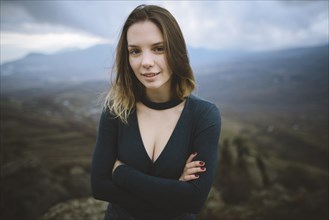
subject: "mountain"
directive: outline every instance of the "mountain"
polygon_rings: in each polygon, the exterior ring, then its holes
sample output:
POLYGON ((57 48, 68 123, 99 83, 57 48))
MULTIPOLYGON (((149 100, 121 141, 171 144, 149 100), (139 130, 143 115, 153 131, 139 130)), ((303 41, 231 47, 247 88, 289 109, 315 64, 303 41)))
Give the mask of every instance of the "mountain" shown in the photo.
POLYGON ((98 79, 105 79, 108 74, 111 70, 112 62, 114 54, 114 48, 109 45, 98 45, 96 46, 82 50, 74 50, 61 52, 50 55, 46 55, 38 53, 32 53, 21 59, 3 64, 1 66, 1 76, 2 82, 1 86, 3 91, 12 90, 23 88, 31 88, 36 86, 45 85, 49 83, 64 82, 79 82, 98 79))
POLYGON ((205 66, 196 70, 204 74, 196 74, 199 87, 199 93, 203 96, 211 99, 215 98, 218 103, 223 103, 228 105, 243 104, 244 108, 255 105, 272 106, 288 106, 296 105, 301 106, 306 103, 328 104, 328 84, 329 66, 328 45, 310 48, 302 48, 278 51, 257 53, 205 66))
POLYGON ((188 52, 191 65, 193 69, 198 69, 204 67, 202 66, 207 66, 212 65, 215 63, 222 62, 220 63, 225 62, 250 55, 254 53, 245 51, 237 50, 214 50, 199 48, 188 48, 188 52))
MULTIPOLYGON (((5 63, 1 65, 1 70, 0 74, 3 81, 7 81, 1 86, 4 86, 3 91, 5 91, 22 88, 30 88, 51 83, 64 81, 65 82, 79 82, 98 79, 105 80, 109 76, 111 72, 115 54, 115 48, 107 44, 90 47, 90 48, 81 50, 77 49, 66 50, 49 55, 38 53, 31 53, 21 59, 14 61, 5 63)), ((204 64, 214 63, 218 60, 226 60, 241 54, 239 51, 221 51, 202 49, 189 48, 190 61, 195 68, 204 64)))
MULTIPOLYGON (((235 109, 239 106, 240 111, 260 106, 274 109, 298 106, 303 109, 306 103, 308 108, 318 109, 319 104, 323 105, 328 104, 328 53, 329 45, 308 48, 299 48, 276 51, 252 53, 214 51, 203 49, 189 49, 190 58, 196 76, 198 87, 197 93, 204 98, 212 100, 220 105, 225 107, 230 106, 235 109)), ((22 59, 1 65, 1 93, 25 91, 29 89, 38 89, 49 91, 56 91, 65 88, 70 87, 72 83, 78 85, 90 81, 103 81, 103 85, 108 81, 114 57, 114 48, 109 45, 99 45, 83 50, 66 51, 50 55, 32 53, 22 59)), ((327 107, 322 108, 327 111, 327 107)))

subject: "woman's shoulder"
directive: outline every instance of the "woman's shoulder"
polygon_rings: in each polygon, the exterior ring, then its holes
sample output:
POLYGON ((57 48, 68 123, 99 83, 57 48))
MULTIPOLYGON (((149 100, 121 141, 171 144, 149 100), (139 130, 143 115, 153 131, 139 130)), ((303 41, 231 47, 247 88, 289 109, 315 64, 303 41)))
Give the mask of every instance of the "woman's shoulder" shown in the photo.
POLYGON ((212 111, 219 111, 218 107, 213 103, 209 101, 191 94, 188 99, 190 108, 194 110, 197 113, 212 111))
POLYGON ((220 112, 218 108, 215 104, 211 102, 201 98, 194 95, 190 95, 188 100, 189 104, 189 110, 191 111, 194 118, 198 118, 199 121, 220 121, 220 112))
POLYGON ((119 117, 114 114, 109 108, 109 107, 105 106, 107 107, 103 107, 101 112, 100 119, 101 122, 110 123, 118 123, 119 121, 119 117))
POLYGON ((134 114, 136 110, 134 108, 129 114, 127 120, 127 122, 122 121, 119 116, 114 113, 107 105, 105 108, 104 106, 101 112, 100 119, 101 123, 102 122, 114 124, 121 125, 128 125, 132 119, 132 115, 134 114))
POLYGON ((102 111, 101 109, 101 114, 104 118, 108 119, 112 119, 112 120, 116 118, 115 114, 110 110, 108 106, 103 106, 102 111))
POLYGON ((189 111, 193 114, 190 114, 192 118, 190 119, 192 120, 195 127, 198 131, 203 130, 211 126, 215 125, 220 127, 221 123, 221 118, 219 110, 215 104, 211 102, 201 98, 194 95, 190 95, 188 99, 188 101, 189 111))

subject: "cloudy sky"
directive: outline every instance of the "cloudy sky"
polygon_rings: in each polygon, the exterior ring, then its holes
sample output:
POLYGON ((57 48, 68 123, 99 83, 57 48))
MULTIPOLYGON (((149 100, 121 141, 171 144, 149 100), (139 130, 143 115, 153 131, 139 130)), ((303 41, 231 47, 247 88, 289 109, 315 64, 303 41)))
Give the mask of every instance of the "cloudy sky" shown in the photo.
POLYGON ((1 63, 19 58, 30 52, 52 53, 58 51, 73 48, 85 48, 97 44, 106 43, 115 44, 120 30, 125 19, 131 11, 139 4, 155 4, 165 7, 174 15, 181 27, 189 47, 213 49, 218 50, 240 50, 257 51, 311 46, 328 44, 328 28, 329 24, 328 11, 328 0, 302 0, 298 1, 290 0, 258 0, 192 1, 64 1, 5 1, 1 0, 1 63))

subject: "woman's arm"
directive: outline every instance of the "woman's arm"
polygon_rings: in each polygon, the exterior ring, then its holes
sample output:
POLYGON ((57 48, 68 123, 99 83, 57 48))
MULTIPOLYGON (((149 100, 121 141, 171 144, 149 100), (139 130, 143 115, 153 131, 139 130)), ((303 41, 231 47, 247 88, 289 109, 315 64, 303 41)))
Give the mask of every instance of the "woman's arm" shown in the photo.
POLYGON ((133 195, 129 192, 119 187, 113 182, 112 177, 112 168, 117 156, 117 126, 117 121, 108 111, 103 111, 100 119, 98 132, 97 136, 96 143, 93 155, 91 173, 91 180, 92 194, 95 199, 106 201, 117 204, 124 208, 128 210, 144 210, 144 211, 154 209, 152 204, 143 200, 143 198, 139 198, 133 195))
POLYGON ((133 168, 126 165, 121 165, 116 168, 113 174, 113 180, 117 184, 140 198, 142 198, 158 207, 164 207, 170 210, 174 210, 182 212, 191 212, 196 213, 200 211, 206 199, 211 187, 214 178, 217 165, 218 151, 218 144, 220 129, 220 118, 218 110, 214 105, 212 109, 199 120, 196 131, 192 148, 197 153, 196 160, 204 161, 207 168, 206 172, 200 174, 200 178, 187 182, 176 180, 168 179, 147 175, 133 168))
POLYGON ((190 181, 199 178, 200 174, 201 173, 206 171, 205 163, 202 161, 193 161, 197 154, 196 152, 195 152, 191 154, 185 164, 185 166, 181 175, 179 179, 181 181, 190 181))

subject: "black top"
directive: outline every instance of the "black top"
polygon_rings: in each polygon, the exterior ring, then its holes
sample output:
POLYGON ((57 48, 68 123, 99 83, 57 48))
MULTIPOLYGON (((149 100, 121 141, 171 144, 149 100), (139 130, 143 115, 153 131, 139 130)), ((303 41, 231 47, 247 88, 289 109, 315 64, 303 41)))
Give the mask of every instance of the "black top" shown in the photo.
POLYGON ((98 133, 92 161, 91 181, 93 196, 97 199, 114 203, 127 210, 130 214, 139 219, 169 219, 187 213, 196 213, 200 211, 206 199, 215 176, 218 156, 218 143, 221 123, 219 111, 215 105, 191 95, 186 100, 184 108, 176 125, 165 147, 155 162, 150 159, 144 147, 139 130, 136 111, 133 111, 128 119, 128 124, 124 124, 117 118, 110 114, 108 110, 103 111, 100 120, 98 133), (206 172, 200 174, 198 179, 186 182, 178 180, 181 175, 187 159, 193 151, 198 153, 194 160, 200 160, 206 163, 206 172), (118 165, 112 177, 112 170, 116 157, 126 165, 118 165))
POLYGON ((184 101, 179 99, 174 99, 166 102, 158 103, 149 100, 145 97, 141 99, 141 102, 146 106, 152 109, 159 110, 163 110, 167 109, 172 108, 180 104, 180 103, 184 101))

